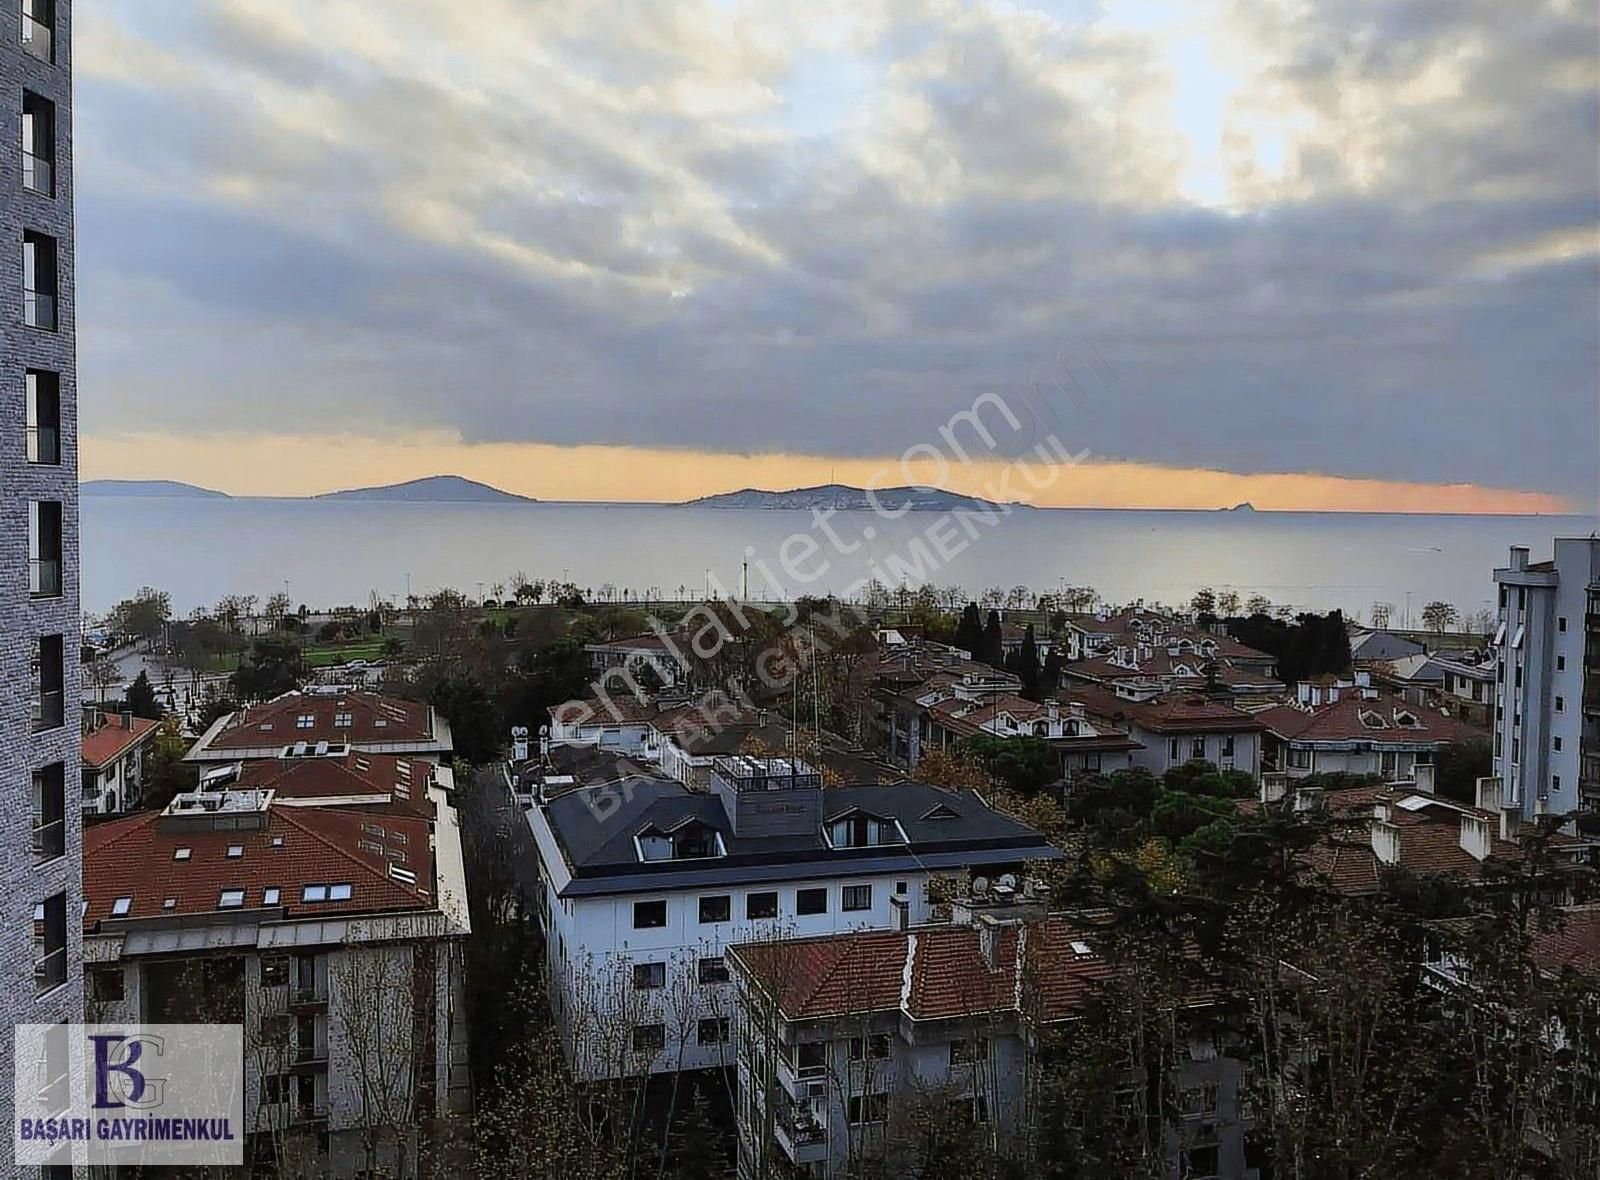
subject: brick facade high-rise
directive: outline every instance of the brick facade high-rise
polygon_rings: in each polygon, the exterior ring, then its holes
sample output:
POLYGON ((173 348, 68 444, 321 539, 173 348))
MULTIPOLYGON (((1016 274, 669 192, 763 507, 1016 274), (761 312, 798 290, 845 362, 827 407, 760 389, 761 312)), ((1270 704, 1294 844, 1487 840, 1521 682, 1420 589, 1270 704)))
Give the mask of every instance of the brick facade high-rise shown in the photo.
POLYGON ((5 335, 0 374, 0 793, 0 1012, 0 1086, 6 1122, 12 1121, 12 1026, 82 1019, 80 751, 80 659, 73 187, 71 160, 71 13, 69 0, 20 0, 20 22, 14 8, 0 50, 5 116, 0 172, 5 241, 0 247, 0 329, 5 335))

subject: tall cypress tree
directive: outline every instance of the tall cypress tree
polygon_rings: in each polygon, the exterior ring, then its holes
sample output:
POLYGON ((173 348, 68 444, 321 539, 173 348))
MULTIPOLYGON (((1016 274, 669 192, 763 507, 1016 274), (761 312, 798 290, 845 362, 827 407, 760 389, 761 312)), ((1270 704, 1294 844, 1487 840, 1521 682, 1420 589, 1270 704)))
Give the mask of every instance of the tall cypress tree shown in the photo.
POLYGON ((1041 671, 1033 624, 1027 624, 1025 630, 1020 652, 1018 673, 1022 686, 1022 695, 1031 700, 1038 700, 1040 696, 1041 671))
POLYGON ((1000 618, 997 611, 990 610, 982 634, 982 654, 979 658, 997 668, 1002 667, 1004 654, 1003 633, 1000 618))
POLYGON ((964 609, 954 637, 954 646, 969 652, 974 659, 982 659, 983 628, 977 603, 969 602, 964 609))

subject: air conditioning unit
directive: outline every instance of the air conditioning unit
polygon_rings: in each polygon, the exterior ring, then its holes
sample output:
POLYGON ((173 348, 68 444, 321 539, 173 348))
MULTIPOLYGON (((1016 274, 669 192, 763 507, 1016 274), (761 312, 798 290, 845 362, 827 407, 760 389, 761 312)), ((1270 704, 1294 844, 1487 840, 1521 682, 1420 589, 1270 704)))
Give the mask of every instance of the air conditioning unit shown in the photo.
POLYGON ((826 1083, 822 1082, 809 1082, 806 1087, 806 1094, 808 1099, 822 1099, 826 1097, 826 1083))

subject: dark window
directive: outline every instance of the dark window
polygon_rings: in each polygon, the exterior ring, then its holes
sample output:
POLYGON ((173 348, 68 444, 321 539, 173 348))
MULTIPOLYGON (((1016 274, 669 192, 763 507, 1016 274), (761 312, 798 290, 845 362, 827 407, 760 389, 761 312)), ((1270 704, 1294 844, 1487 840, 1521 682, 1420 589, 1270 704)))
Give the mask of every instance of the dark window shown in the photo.
POLYGON ((34 646, 33 681, 36 687, 32 712, 32 728, 35 733, 64 725, 64 670, 63 637, 59 634, 38 637, 34 646))
POLYGON ((1169 758, 1176 759, 1180 757, 1180 739, 1172 737, 1169 741, 1169 758))
POLYGON ((1205 741, 1204 737, 1194 737, 1191 742, 1191 760, 1204 760, 1205 756, 1205 741))
POLYGON ((24 321, 27 326, 52 331, 57 328, 57 250, 55 238, 33 231, 25 231, 23 238, 23 305, 24 321))
POLYGON ((65 764, 57 762, 33 772, 33 826, 32 849, 36 863, 64 856, 65 846, 65 764))
POLYGON ((1564 697, 1558 695, 1554 699, 1554 708, 1556 712, 1564 712, 1564 697))
POLYGON ((665 1047, 665 1028, 662 1023, 633 1026, 632 1043, 635 1051, 644 1052, 656 1052, 665 1047))
POLYGON ((697 1042, 701 1045, 721 1044, 729 1040, 729 1020, 725 1018, 710 1018, 699 1020, 697 1028, 697 1042))
POLYGON ((796 894, 796 914, 803 916, 825 914, 828 909, 828 894, 826 888, 799 889, 796 894))
POLYGON ((121 1001, 124 997, 124 974, 121 966, 98 966, 90 969, 88 976, 90 996, 93 1001, 108 1002, 121 1001))
POLYGON ((908 883, 905 881, 897 881, 895 885, 895 891, 897 895, 905 895, 908 890, 908 883))
POLYGON ((720 923, 730 920, 731 912, 731 899, 727 894, 699 898, 699 923, 704 924, 720 923))
POLYGON ((42 993, 63 984, 66 979, 66 899, 63 893, 55 895, 36 905, 34 913, 35 981, 35 993, 42 993))
POLYGON ((724 959, 720 957, 709 957, 698 959, 698 981, 702 984, 710 984, 726 982, 729 978, 728 970, 724 959))
POLYGON ((1235 753, 1235 737, 1231 735, 1224 735, 1221 739, 1221 756, 1226 757, 1233 757, 1235 753))
POLYGON ((854 1061, 861 1061, 867 1056, 879 1060, 887 1059, 890 1055, 890 1037, 885 1032, 864 1037, 851 1037, 849 1044, 849 1060, 854 1061))
POLYGON ((26 458, 29 463, 41 465, 59 465, 61 461, 59 375, 51 371, 29 369, 25 373, 26 458))
POLYGON ((778 894, 774 892, 759 892, 747 894, 747 919, 756 919, 775 918, 778 914, 778 894))
POLYGON ((286 985, 289 979, 289 958, 285 955, 262 956, 260 967, 261 975, 261 987, 273 987, 286 985))
POLYGON ((842 910, 848 912, 870 910, 872 906, 872 890, 870 885, 850 885, 842 888, 842 910))
POLYGON ((633 925, 635 929, 664 928, 667 923, 667 904, 665 900, 634 902, 633 913, 633 925))
POLYGON ((827 1072, 827 1048, 824 1042, 809 1042, 800 1044, 796 1049, 797 1070, 801 1077, 815 1077, 827 1072))
POLYGON ((1558 625, 1558 632, 1565 633, 1567 630, 1567 619, 1564 615, 1557 619, 1558 625))
POLYGON ((25 89, 22 96, 22 183, 25 188, 45 196, 54 196, 55 124, 55 107, 53 102, 25 89))
POLYGON ((63 507, 60 501, 29 501, 28 567, 30 596, 36 598, 59 598, 63 592, 62 572, 63 538, 62 528, 63 507))
POLYGON ((888 1093, 872 1093, 850 1097, 848 1107, 849 1120, 851 1124, 875 1123, 884 1121, 887 1113, 888 1093))
POLYGON ((665 983, 665 963, 659 962, 633 964, 632 972, 633 987, 638 990, 650 990, 663 988, 665 983))
POLYGON ((53 63, 55 59, 53 42, 54 26, 54 0, 21 0, 21 38, 23 50, 32 56, 47 63, 53 63))

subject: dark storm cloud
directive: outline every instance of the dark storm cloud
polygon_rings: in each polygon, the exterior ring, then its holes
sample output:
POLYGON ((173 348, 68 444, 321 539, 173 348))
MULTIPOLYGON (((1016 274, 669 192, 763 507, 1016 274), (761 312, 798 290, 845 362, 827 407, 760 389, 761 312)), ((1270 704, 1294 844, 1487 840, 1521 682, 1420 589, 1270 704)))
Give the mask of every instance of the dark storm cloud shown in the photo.
POLYGON ((1091 344, 1116 371, 1115 387, 1081 411, 1081 444, 1104 456, 1237 470, 1306 470, 1424 481, 1470 481, 1590 495, 1595 479, 1597 338, 1595 20, 1589 5, 1342 0, 1294 10, 1264 3, 1173 4, 1172 25, 1056 22, 1039 13, 899 4, 740 11, 490 3, 469 23, 424 0, 296 8, 235 0, 189 14, 167 6, 87 14, 80 23, 77 126, 85 420, 88 431, 336 429, 391 435, 447 429, 467 438, 875 455, 912 445, 983 390, 1012 388, 1067 349, 1091 344), (1194 90, 1172 71, 1198 28, 1240 82, 1211 144, 1194 139, 1194 90), (840 114, 829 102, 829 68, 873 80, 840 114))

